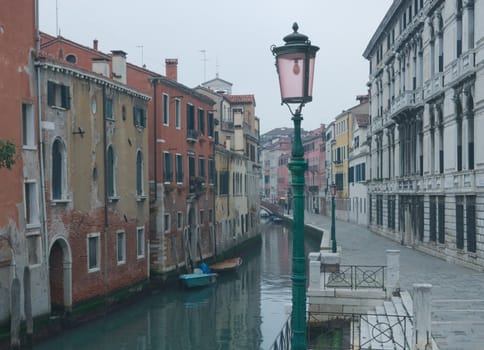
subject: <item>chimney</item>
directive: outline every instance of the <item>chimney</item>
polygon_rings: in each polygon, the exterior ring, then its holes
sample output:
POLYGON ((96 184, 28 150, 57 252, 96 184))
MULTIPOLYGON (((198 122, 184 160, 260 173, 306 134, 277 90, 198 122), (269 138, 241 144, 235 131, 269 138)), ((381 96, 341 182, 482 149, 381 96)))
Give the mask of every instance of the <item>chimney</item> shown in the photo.
POLYGON ((96 57, 92 58, 92 71, 95 73, 100 74, 106 77, 110 78, 110 70, 109 59, 101 57, 96 57))
POLYGON ((112 70, 113 80, 117 81, 121 83, 126 84, 127 83, 126 68, 126 52, 125 52, 121 50, 113 50, 111 51, 112 55, 112 70))
POLYGON ((168 79, 175 81, 177 81, 177 69, 178 59, 165 59, 166 70, 166 74, 165 74, 168 79))
POLYGON ((93 41, 93 49, 97 51, 98 51, 98 41, 99 40, 95 39, 93 41))

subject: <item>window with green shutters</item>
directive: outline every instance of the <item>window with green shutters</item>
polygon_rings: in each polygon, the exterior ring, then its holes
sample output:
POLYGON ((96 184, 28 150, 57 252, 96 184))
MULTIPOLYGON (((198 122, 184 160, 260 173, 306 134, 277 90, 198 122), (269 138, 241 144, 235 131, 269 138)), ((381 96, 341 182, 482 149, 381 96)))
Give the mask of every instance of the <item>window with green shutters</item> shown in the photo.
POLYGON ((184 182, 184 175, 183 160, 183 156, 180 154, 176 154, 176 182, 180 184, 184 182))
POLYGON ((163 162, 163 179, 165 183, 169 183, 172 182, 173 178, 173 171, 172 156, 169 152, 164 152, 163 157, 164 157, 163 162))
POLYGON ((70 109, 70 90, 69 86, 49 81, 47 83, 47 99, 49 107, 54 107, 66 109, 70 109))

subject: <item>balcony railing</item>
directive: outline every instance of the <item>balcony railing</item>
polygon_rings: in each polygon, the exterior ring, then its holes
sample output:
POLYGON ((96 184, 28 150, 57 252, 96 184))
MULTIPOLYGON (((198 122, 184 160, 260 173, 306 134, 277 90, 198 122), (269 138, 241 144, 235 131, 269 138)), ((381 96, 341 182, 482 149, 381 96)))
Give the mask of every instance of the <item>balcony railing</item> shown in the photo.
POLYGON ((346 288, 354 290, 357 289, 385 289, 385 282, 384 278, 385 272, 385 266, 368 266, 346 265, 340 265, 337 270, 332 266, 323 266, 323 274, 324 288, 346 288))
POLYGON ((415 104, 415 100, 414 91, 408 90, 409 91, 405 91, 395 98, 391 105, 390 111, 392 115, 394 115, 398 113, 404 109, 407 108, 413 107, 415 104))
POLYGON ((424 100, 425 100, 438 94, 443 92, 444 88, 444 77, 443 73, 439 73, 435 75, 431 78, 432 79, 426 81, 424 85, 424 100))
POLYGON ((411 316, 399 315, 370 313, 366 314, 350 313, 308 312, 308 349, 323 348, 327 350, 360 350, 379 349, 408 350, 412 348, 410 343, 411 339, 412 320, 411 316), (316 343, 324 346, 322 347, 316 347, 316 343))
POLYGON ((458 80, 462 77, 474 70, 475 62, 475 56, 474 51, 468 51, 452 62, 451 64, 450 81, 453 82, 458 80))
POLYGON ((194 142, 197 141, 199 135, 199 131, 194 129, 188 129, 187 132, 187 140, 190 141, 194 142))
POLYGON ((270 350, 290 350, 291 348, 291 317, 289 317, 284 324, 282 329, 269 349, 270 350))

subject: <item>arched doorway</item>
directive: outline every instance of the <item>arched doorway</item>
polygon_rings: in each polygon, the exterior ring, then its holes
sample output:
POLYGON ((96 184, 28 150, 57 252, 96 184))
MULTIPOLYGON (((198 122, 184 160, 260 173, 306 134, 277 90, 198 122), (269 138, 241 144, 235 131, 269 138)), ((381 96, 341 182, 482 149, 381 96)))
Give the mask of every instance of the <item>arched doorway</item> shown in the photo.
POLYGON ((50 249, 49 260, 49 277, 50 293, 51 313, 62 313, 71 311, 72 303, 72 262, 70 249, 67 242, 62 237, 55 240, 50 249))

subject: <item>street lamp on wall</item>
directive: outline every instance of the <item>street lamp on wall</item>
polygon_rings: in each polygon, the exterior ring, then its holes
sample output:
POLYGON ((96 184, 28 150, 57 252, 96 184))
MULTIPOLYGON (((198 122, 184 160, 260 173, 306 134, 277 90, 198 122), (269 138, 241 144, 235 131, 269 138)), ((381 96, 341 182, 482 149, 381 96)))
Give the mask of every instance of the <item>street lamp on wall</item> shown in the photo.
POLYGON ((330 187, 331 191, 332 200, 331 205, 332 203, 331 222, 331 232, 332 252, 335 253, 337 252, 336 234, 335 229, 335 199, 337 187, 335 183, 332 183, 330 187))
POLYGON ((301 112, 303 106, 312 100, 312 94, 315 58, 319 47, 312 45, 307 36, 298 32, 298 24, 294 23, 292 33, 284 37, 285 45, 277 47, 272 45, 271 50, 276 59, 276 67, 278 75, 281 94, 281 103, 287 105, 291 114, 294 125, 294 138, 291 153, 291 159, 287 166, 291 172, 292 199, 293 205, 293 245, 292 268, 292 303, 291 326, 292 331, 291 346, 292 350, 302 350, 307 348, 306 327, 306 280, 304 242, 304 173, 307 169, 307 163, 304 159, 304 150, 301 139, 301 123, 302 119, 301 112), (294 112, 289 104, 298 104, 294 112))

